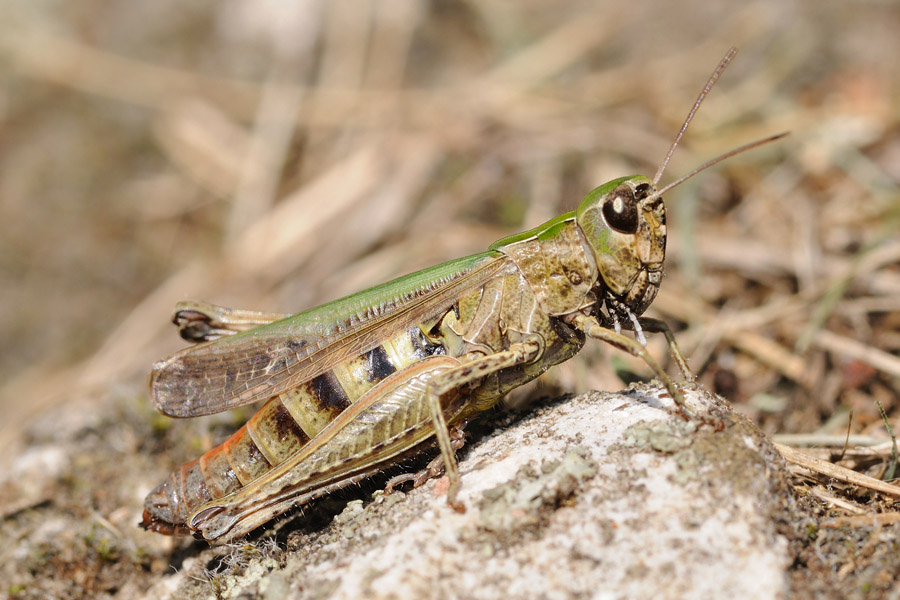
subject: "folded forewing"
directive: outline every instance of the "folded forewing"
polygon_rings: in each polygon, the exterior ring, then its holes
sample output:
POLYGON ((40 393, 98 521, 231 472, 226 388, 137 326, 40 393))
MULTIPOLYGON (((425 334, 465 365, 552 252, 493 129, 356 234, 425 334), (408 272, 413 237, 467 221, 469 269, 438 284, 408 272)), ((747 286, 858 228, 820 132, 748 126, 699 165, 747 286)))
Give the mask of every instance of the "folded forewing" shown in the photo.
POLYGON ((499 252, 488 252, 439 265, 270 324, 187 348, 156 364, 151 374, 150 387, 152 397, 159 410, 172 416, 187 417, 216 413, 277 395, 316 377, 340 363, 370 350, 382 341, 386 332, 397 331, 436 317, 453 305, 460 295, 482 286, 490 279, 515 269, 515 265, 499 252))

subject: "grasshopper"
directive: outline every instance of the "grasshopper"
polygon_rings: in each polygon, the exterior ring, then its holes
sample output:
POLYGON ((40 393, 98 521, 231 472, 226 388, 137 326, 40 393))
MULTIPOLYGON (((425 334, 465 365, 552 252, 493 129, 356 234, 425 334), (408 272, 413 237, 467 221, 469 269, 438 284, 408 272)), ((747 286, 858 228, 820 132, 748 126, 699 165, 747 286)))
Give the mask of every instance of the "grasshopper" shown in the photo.
POLYGON ((654 299, 662 279, 666 237, 666 217, 662 194, 715 162, 781 136, 753 142, 715 159, 661 190, 656 185, 694 113, 735 52, 732 48, 709 78, 653 180, 641 175, 618 178, 591 191, 574 210, 531 230, 496 241, 487 251, 432 267, 292 316, 231 309, 196 302, 179 304, 174 319, 184 338, 197 343, 154 365, 150 383, 151 396, 159 410, 174 417, 204 416, 261 400, 268 402, 226 442, 176 470, 146 498, 142 527, 161 533, 191 533, 212 543, 224 543, 246 534, 296 506, 370 476, 433 444, 434 437, 441 453, 420 476, 398 475, 387 486, 414 479, 417 484, 444 470, 449 480, 448 503, 457 509, 460 478, 455 453, 463 442, 462 429, 471 418, 495 405, 503 395, 577 353, 589 336, 643 359, 674 399, 676 410, 687 416, 681 391, 645 348, 644 331, 662 332, 685 381, 694 380, 670 330, 662 321, 641 316, 654 299), (634 338, 622 334, 622 328, 634 331, 634 338))

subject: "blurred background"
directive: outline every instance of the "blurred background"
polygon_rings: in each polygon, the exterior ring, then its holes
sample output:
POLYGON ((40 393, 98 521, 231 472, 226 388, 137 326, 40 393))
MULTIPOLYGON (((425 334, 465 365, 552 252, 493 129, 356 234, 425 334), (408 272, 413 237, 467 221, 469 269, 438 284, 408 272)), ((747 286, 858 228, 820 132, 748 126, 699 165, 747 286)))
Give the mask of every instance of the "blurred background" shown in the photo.
MULTIPOLYGON (((168 320, 175 301, 192 298, 259 310, 295 312, 413 270, 483 250, 491 241, 573 208, 587 191, 611 178, 638 172, 652 175, 709 72, 731 44, 741 51, 700 112, 662 181, 670 181, 708 158, 759 137, 790 129, 791 137, 722 164, 669 193, 670 249, 662 292, 651 310, 682 330, 679 341, 704 382, 775 431, 811 429, 849 407, 877 418, 876 398, 890 411, 896 405, 900 332, 898 79, 900 11, 894 2, 620 2, 228 2, 190 3, 11 2, 1 7, 0 136, 0 400, 6 425, 63 402, 92 401, 113 382, 145 377, 152 362, 182 346, 168 320)), ((552 380, 565 389, 617 386, 610 361, 598 358, 589 368, 567 367, 552 380)))
MULTIPOLYGON (((613 2, 228 2, 191 3, 7 2, 0 9, 0 132, 0 399, 8 444, 28 416, 70 402, 97 402, 117 382, 142 381, 152 362, 182 346, 168 320, 175 301, 192 298, 259 310, 295 312, 407 272, 485 249, 491 241, 573 208, 587 191, 614 176, 654 172, 707 75, 731 44, 741 51, 703 107, 663 179, 668 182, 708 158, 759 137, 790 129, 790 138, 725 162, 668 194, 670 248, 663 288, 651 311, 681 330, 679 342, 704 381, 772 431, 810 431, 853 407, 860 427, 879 422, 875 399, 895 414, 900 360, 900 216, 897 58, 900 54, 900 10, 894 2, 613 2)), ((544 384, 566 390, 620 386, 613 368, 643 370, 616 353, 591 343, 585 360, 563 368, 544 384)))
MULTIPOLYGON (((720 393, 770 433, 846 432, 851 410, 853 433, 886 436, 877 404, 900 426, 900 125, 900 5, 889 0, 541 2, 531 1, 321 1, 69 2, 30 0, 0 4, 0 223, 0 447, 20 451, 41 437, 26 425, 43 417, 77 414, 154 418, 144 388, 151 364, 183 346, 169 320, 175 303, 186 298, 274 312, 296 312, 414 270, 483 250, 493 241, 574 208, 588 190, 614 177, 655 171, 707 76, 732 44, 741 50, 701 109, 661 183, 743 143, 789 129, 790 137, 720 164, 669 193, 669 252, 662 290, 648 314, 667 319, 704 385, 720 393)), ((594 388, 614 390, 645 367, 598 343, 589 343, 582 357, 558 368, 531 393, 543 395, 594 388)), ((652 353, 666 357, 663 340, 651 340, 652 353)))

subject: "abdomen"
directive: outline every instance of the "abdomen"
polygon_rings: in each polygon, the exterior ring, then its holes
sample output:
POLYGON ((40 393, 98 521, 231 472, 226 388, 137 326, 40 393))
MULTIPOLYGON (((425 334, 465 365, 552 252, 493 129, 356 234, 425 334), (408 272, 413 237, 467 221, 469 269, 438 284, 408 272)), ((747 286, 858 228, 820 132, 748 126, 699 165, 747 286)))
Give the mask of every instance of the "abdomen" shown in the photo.
POLYGON ((428 356, 444 353, 444 348, 429 341, 417 326, 394 336, 372 350, 338 365, 331 370, 271 399, 242 427, 223 443, 197 459, 180 467, 146 497, 142 526, 147 529, 168 534, 187 532, 186 521, 197 508, 211 501, 233 493, 264 475, 296 454, 329 423, 376 384, 392 374, 428 356))

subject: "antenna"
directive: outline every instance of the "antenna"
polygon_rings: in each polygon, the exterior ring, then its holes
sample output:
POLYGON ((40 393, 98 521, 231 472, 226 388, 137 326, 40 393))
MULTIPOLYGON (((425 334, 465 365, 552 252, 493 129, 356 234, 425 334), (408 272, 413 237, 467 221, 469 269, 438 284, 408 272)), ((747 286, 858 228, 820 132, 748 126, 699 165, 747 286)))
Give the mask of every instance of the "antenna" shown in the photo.
POLYGON ((698 167, 654 193, 652 197, 659 197, 668 191, 684 182, 699 173, 715 165, 724 160, 752 149, 772 142, 787 136, 791 132, 783 132, 771 136, 754 141, 731 150, 709 161, 698 167))
MULTIPOLYGON (((652 181, 655 187, 657 185, 665 170, 674 152, 693 118, 706 96, 715 84, 722 73, 736 54, 738 49, 731 47, 710 76, 695 102, 692 108, 683 123, 681 128, 670 147, 663 161, 660 165, 652 181)), ((711 165, 705 165, 696 172, 698 172, 711 165)), ((728 156, 724 156, 719 159, 723 159, 728 156)), ((742 148, 741 151, 748 148, 742 148)))

